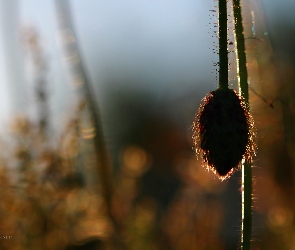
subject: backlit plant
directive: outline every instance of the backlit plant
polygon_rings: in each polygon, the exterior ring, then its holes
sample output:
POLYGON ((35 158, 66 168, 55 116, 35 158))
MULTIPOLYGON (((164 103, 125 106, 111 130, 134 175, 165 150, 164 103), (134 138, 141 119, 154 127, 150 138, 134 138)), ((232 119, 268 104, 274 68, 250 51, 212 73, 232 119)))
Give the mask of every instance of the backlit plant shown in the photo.
POLYGON ((219 36, 219 88, 211 92, 203 99, 200 107, 196 114, 193 126, 193 141, 196 152, 202 159, 205 167, 211 170, 222 180, 231 176, 235 170, 242 168, 242 235, 241 239, 242 243, 242 249, 250 249, 251 235, 251 217, 252 195, 252 183, 251 164, 252 158, 255 152, 254 131, 254 123, 249 111, 248 87, 245 48, 240 1, 234 0, 233 2, 237 55, 240 93, 239 94, 228 87, 228 45, 227 22, 228 24, 227 4, 227 0, 219 0, 219 14, 218 18, 219 36))

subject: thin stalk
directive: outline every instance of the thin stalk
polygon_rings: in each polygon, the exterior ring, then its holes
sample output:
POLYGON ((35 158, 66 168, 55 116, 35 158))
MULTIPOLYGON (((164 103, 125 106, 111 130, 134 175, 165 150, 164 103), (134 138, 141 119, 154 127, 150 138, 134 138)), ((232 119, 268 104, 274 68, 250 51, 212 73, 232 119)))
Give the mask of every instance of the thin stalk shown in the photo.
POLYGON ((72 21, 69 4, 67 0, 57 0, 56 4, 59 14, 60 28, 64 31, 68 32, 67 36, 69 36, 68 41, 66 41, 66 46, 63 47, 68 55, 75 55, 77 58, 75 65, 71 65, 79 76, 81 82, 80 87, 82 93, 87 101, 93 125, 95 129, 94 144, 98 164, 97 167, 97 171, 101 182, 103 195, 105 199, 108 210, 110 212, 111 200, 113 190, 113 186, 111 172, 111 168, 104 140, 103 130, 101 124, 98 104, 96 101, 89 78, 85 71, 81 56, 78 49, 76 37, 73 26, 72 21))
POLYGON ((248 76, 246 64, 245 42, 244 35, 244 31, 242 21, 242 16, 241 11, 240 0, 233 0, 233 8, 235 23, 235 27, 236 43, 238 60, 239 76, 240 82, 239 82, 241 94, 247 103, 248 104, 249 103, 248 88, 248 76))
MULTIPOLYGON (((251 250, 252 219, 252 175, 251 162, 244 162, 242 168, 242 230, 241 241, 242 245, 242 250, 251 250)), ((248 77, 246 63, 245 43, 243 26, 242 22, 242 18, 240 0, 233 0, 233 8, 235 23, 235 29, 237 52, 238 61, 239 77, 239 83, 241 95, 249 108, 248 82, 248 77)))
POLYGON ((219 88, 222 89, 228 89, 228 53, 227 32, 227 0, 219 0, 219 88))
POLYGON ((94 140, 95 154, 97 162, 96 169, 101 186, 101 190, 106 204, 106 212, 114 227, 115 234, 113 239, 117 250, 126 248, 123 242, 119 236, 119 231, 118 226, 112 212, 112 199, 114 190, 112 172, 111 174, 112 168, 109 159, 106 146, 105 144, 103 131, 101 123, 98 104, 96 100, 94 92, 92 88, 90 79, 87 75, 77 43, 77 41, 70 11, 69 0, 57 0, 55 1, 58 13, 58 20, 61 31, 65 33, 64 42, 64 49, 67 54, 71 56, 75 55, 76 60, 71 60, 69 63, 72 68, 79 77, 79 87, 83 95, 87 102, 90 114, 95 131, 95 135, 93 139, 94 140))
POLYGON ((241 236, 242 250, 250 250, 251 248, 252 223, 252 174, 251 163, 244 163, 242 167, 242 173, 243 177, 242 186, 243 197, 242 204, 242 234, 241 236))

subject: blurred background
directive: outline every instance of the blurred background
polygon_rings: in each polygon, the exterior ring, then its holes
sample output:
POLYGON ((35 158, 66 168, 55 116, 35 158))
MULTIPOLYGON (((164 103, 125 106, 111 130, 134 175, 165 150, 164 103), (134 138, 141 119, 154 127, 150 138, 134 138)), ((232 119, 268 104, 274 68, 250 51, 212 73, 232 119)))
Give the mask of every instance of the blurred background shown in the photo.
MULTIPOLYGON (((237 172, 228 180, 221 182, 211 173, 202 168, 192 148, 191 125, 201 100, 208 92, 216 89, 218 81, 217 68, 218 57, 216 53, 217 1, 176 1, 56 0, 0 0, 0 142, 1 146, 0 159, 0 237, 0 249, 152 249, 173 249, 224 250, 239 249, 241 217, 241 172, 237 172)), ((295 21, 294 16, 295 2, 291 0, 242 0, 243 9, 251 111, 256 124, 258 151, 253 163, 254 184, 253 229, 253 249, 295 249, 295 171, 295 134, 294 130, 295 102, 295 21)), ((237 89, 235 45, 230 42, 230 87, 237 89)), ((229 17, 229 42, 234 41, 232 19, 229 17)))

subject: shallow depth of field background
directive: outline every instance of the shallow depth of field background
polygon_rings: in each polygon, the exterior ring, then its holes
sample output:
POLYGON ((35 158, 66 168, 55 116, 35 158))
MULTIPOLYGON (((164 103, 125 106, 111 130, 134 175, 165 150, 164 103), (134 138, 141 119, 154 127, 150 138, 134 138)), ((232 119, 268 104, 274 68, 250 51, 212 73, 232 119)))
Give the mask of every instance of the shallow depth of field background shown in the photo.
MULTIPOLYGON (((65 57, 58 24, 55 2, 51 0, 0 0, 0 190, 0 249, 148 249, 201 249, 226 250, 237 249, 240 241, 241 203, 240 183, 241 172, 237 172, 228 180, 221 182, 202 168, 192 149, 191 125, 201 100, 207 92, 215 90, 218 82, 216 44, 217 1, 161 1, 69 0, 76 33, 76 40, 83 64, 96 98, 108 153, 112 168, 111 208, 106 204, 95 157, 94 137, 97 133, 89 114, 89 106, 69 68, 74 57, 65 57)), ((244 0, 243 4, 250 89, 250 104, 257 130, 258 151, 253 163, 254 185, 253 227, 253 249, 295 249, 295 52, 295 3, 290 0, 244 0)), ((235 54, 230 52, 230 86, 237 89, 235 54)), ((229 50, 234 52, 234 45, 230 45, 229 50)), ((228 41, 234 41, 231 34, 228 41)))

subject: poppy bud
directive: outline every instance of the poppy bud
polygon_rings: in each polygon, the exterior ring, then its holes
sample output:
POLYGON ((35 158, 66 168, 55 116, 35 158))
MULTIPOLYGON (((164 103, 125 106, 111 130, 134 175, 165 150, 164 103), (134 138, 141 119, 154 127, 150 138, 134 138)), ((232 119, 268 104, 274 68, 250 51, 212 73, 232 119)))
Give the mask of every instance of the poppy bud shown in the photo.
POLYGON ((253 121, 246 104, 240 96, 233 89, 217 89, 216 91, 212 91, 203 99, 200 107, 197 112, 192 126, 193 132, 193 142, 196 153, 202 157, 205 167, 212 170, 221 180, 223 180, 231 176, 233 172, 241 166, 242 159, 250 163, 255 151, 254 132, 253 121))

